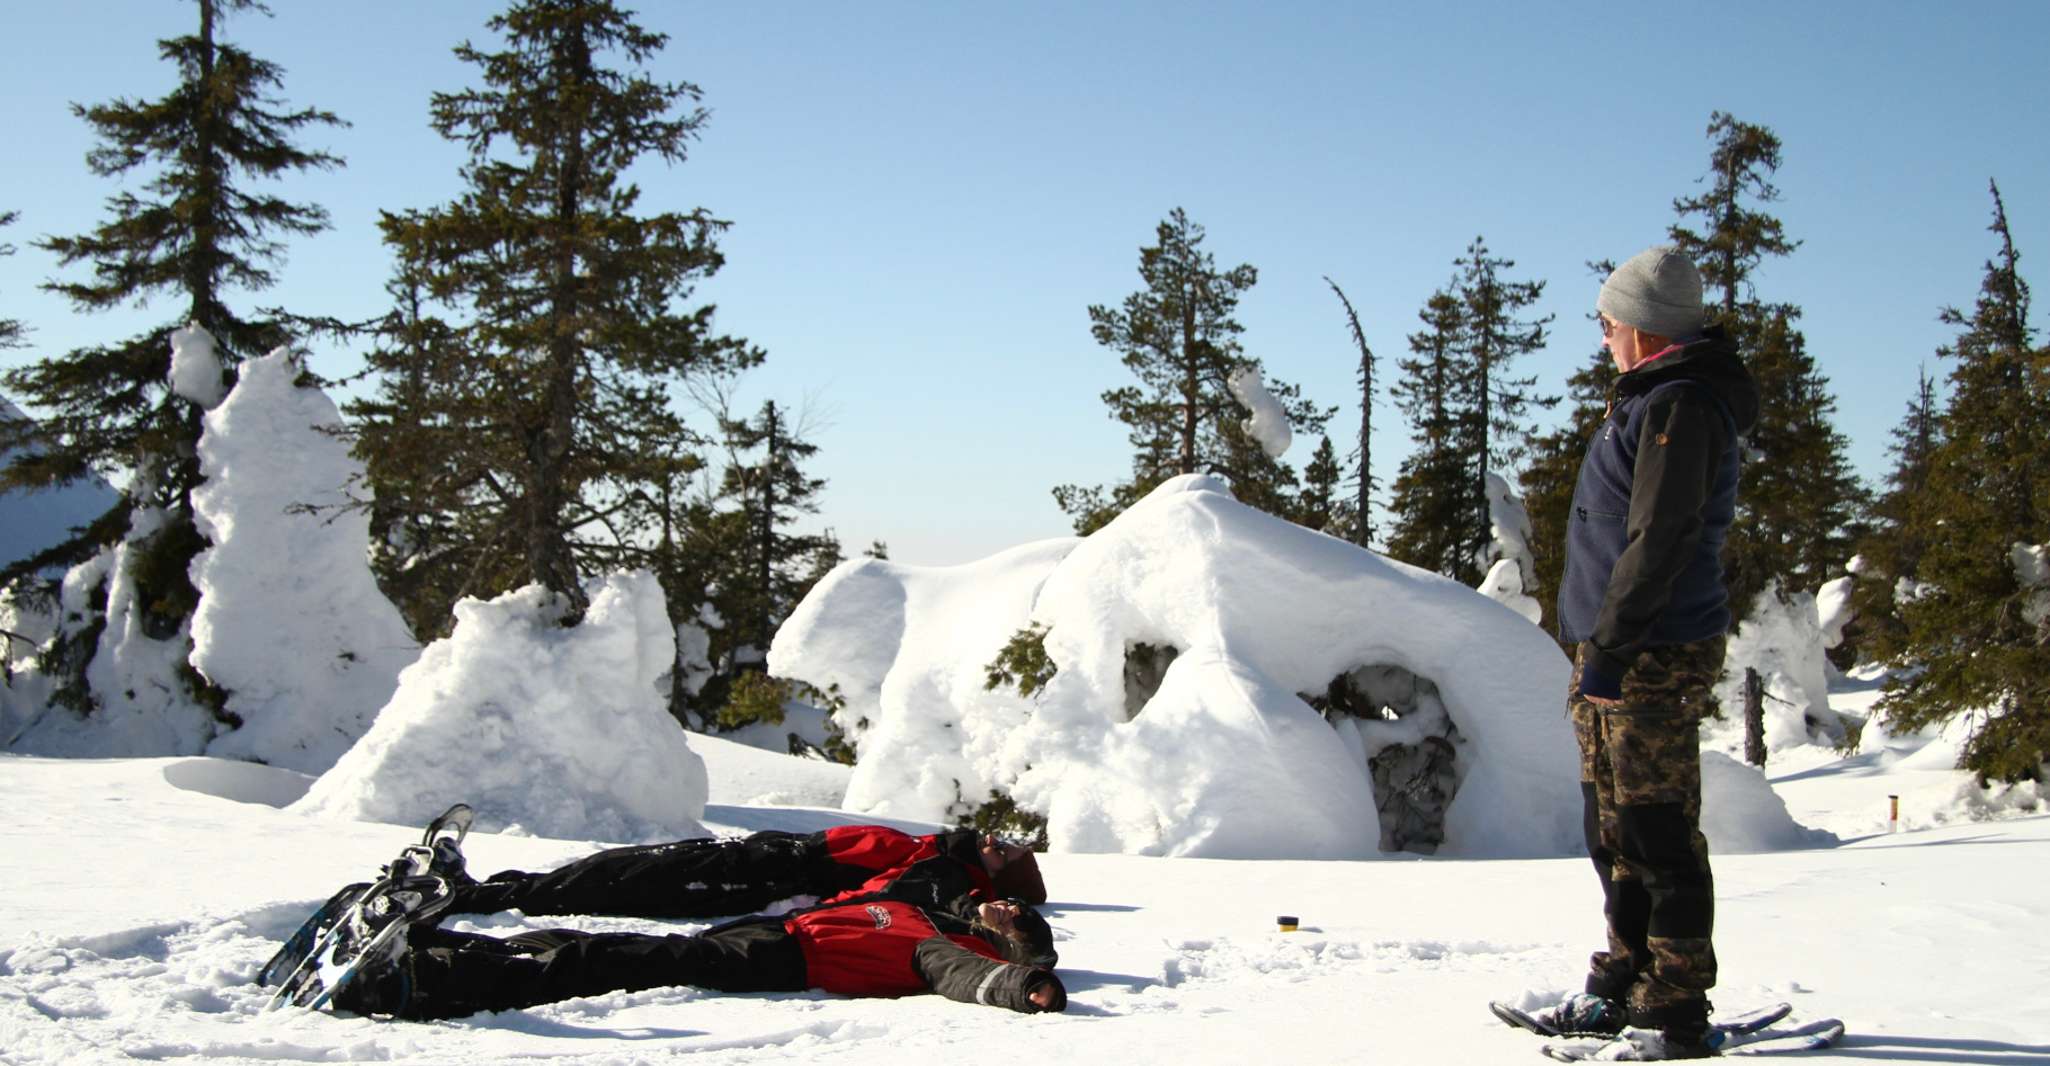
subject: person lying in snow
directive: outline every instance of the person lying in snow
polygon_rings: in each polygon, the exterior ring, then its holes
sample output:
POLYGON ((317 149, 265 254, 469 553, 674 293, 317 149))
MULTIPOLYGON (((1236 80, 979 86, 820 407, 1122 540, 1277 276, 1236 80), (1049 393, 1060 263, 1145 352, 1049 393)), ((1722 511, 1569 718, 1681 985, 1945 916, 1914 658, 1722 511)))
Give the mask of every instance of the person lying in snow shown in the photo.
POLYGON ((969 916, 974 904, 1009 897, 1034 905, 1046 902, 1046 888, 1030 847, 963 830, 916 836, 878 825, 847 825, 805 835, 768 830, 733 839, 697 839, 605 850, 542 873, 507 870, 480 882, 457 870, 452 878, 457 892, 449 909, 456 913, 492 913, 516 908, 532 916, 577 914, 653 918, 712 917, 751 913, 794 896, 815 896, 821 906, 855 900, 900 900, 969 916))
POLYGON ((823 991, 856 997, 889 997, 934 992, 958 1001, 996 1006, 1027 1013, 1064 1011, 1065 989, 1051 968, 1057 960, 1049 926, 1030 906, 1011 900, 980 903, 973 919, 892 900, 824 906, 786 917, 751 917, 690 936, 544 930, 500 938, 437 929, 430 920, 417 923, 334 994, 333 1006, 353 1013, 423 1020, 463 1017, 480 1012, 515 1009, 578 997, 679 985, 729 992, 823 991))

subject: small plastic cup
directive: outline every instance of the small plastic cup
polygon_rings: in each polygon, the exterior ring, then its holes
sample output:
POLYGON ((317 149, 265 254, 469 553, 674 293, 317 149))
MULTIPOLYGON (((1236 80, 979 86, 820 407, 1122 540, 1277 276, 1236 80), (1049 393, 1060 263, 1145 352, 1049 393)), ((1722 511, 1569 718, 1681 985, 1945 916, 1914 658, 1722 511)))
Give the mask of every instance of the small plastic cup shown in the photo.
POLYGON ((1281 915, 1276 918, 1279 931, 1285 933, 1297 931, 1299 922, 1298 917, 1294 915, 1281 915))

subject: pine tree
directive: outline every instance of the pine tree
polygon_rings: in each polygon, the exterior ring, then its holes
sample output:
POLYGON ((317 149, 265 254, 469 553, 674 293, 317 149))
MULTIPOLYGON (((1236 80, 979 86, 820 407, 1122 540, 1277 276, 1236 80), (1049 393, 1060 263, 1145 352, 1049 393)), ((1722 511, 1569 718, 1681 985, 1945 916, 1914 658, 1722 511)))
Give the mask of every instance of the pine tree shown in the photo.
POLYGON ((1352 536, 1348 539, 1361 547, 1370 547, 1374 539, 1373 496, 1378 484, 1373 472, 1371 457, 1372 414, 1376 396, 1375 383, 1377 361, 1367 342, 1357 314, 1347 295, 1327 275, 1324 279, 1338 297, 1345 311, 1351 336, 1360 356, 1356 379, 1360 389, 1361 422, 1355 447, 1348 459, 1355 464, 1352 536))
MULTIPOLYGON (((0 349, 23 347, 24 342, 25 328, 19 320, 14 319, 0 318, 0 349)), ((19 212, 15 211, 0 212, 0 229, 12 224, 19 218, 19 212)), ((0 257, 13 255, 16 249, 11 243, 0 242, 0 257)))
POLYGON ((1426 328, 1407 337, 1414 358, 1397 361, 1402 375, 1390 390, 1412 431, 1416 449, 1401 463, 1391 502, 1392 529, 1386 551, 1393 558, 1449 576, 1471 586, 1481 578, 1466 525, 1472 520, 1470 454, 1464 453, 1457 409, 1461 372, 1455 361, 1463 343, 1465 306, 1451 288, 1433 294, 1418 315, 1426 328))
POLYGON ((1291 517, 1294 521, 1308 528, 1351 540, 1359 523, 1350 502, 1338 496, 1344 480, 1344 473, 1331 440, 1327 436, 1322 438, 1304 472, 1303 489, 1299 497, 1297 513, 1291 517))
POLYGON ((1545 283, 1505 281, 1499 273, 1515 266, 1513 261, 1490 255, 1483 238, 1476 237, 1456 264, 1461 269, 1455 293, 1462 306, 1453 405, 1455 447, 1470 458, 1473 468, 1463 500, 1464 518, 1459 529, 1481 572, 1490 564, 1481 558, 1491 541, 1487 478, 1490 471, 1505 476, 1523 456, 1531 430, 1527 420, 1530 407, 1551 407, 1558 399, 1536 395, 1534 377, 1512 378, 1509 368, 1517 358, 1543 348, 1551 315, 1531 322, 1518 319, 1517 314, 1541 297, 1545 283))
POLYGON ((1895 458, 1883 492, 1873 503, 1871 529, 1856 543, 1859 571, 1852 589, 1854 618, 1845 638, 1880 660, 1895 660, 1905 649, 1906 630, 1894 600, 1901 579, 1912 581, 1935 530, 1924 507, 1934 452, 1940 437, 1940 412, 1937 407, 1934 382, 1924 369, 1918 373, 1918 391, 1894 431, 1888 451, 1895 458))
MULTIPOLYGON (((108 476, 125 486, 111 509, 69 540, 0 570, 0 582, 26 590, 43 571, 81 563, 131 533, 131 517, 145 508, 163 514, 149 534, 136 533, 134 574, 143 630, 157 640, 175 637, 198 601, 187 567, 204 542, 193 524, 189 495, 201 480, 195 451, 202 410, 169 386, 172 329, 191 322, 211 333, 226 379, 237 362, 286 341, 278 310, 253 319, 228 306, 231 295, 263 291, 273 283, 286 239, 327 229, 325 210, 254 191, 251 183, 341 166, 338 157, 297 147, 292 138, 311 127, 344 125, 334 114, 316 109, 285 110, 277 96, 283 70, 216 36, 224 14, 263 7, 252 0, 197 0, 197 32, 157 42, 160 56, 178 71, 178 85, 161 99, 72 106, 99 138, 86 163, 97 177, 150 174, 140 193, 123 191, 107 199, 108 221, 87 234, 37 241, 65 267, 90 265, 91 280, 50 282, 43 287, 89 313, 171 296, 182 305, 166 322, 130 339, 71 351, 4 374, 5 387, 43 414, 39 421, 0 428, 0 452, 23 448, 0 475, 0 490, 60 487, 94 476, 108 476)), ((82 670, 92 651, 81 647, 62 657, 82 670)))
POLYGON ((725 427, 730 445, 737 451, 754 454, 754 462, 730 465, 725 472, 725 494, 744 518, 745 537, 740 541, 737 565, 729 570, 725 614, 730 627, 764 654, 779 624, 816 579, 840 561, 837 540, 830 536, 796 534, 790 528, 801 516, 816 515, 825 480, 805 474, 801 465, 815 455, 818 447, 803 440, 785 412, 768 400, 753 421, 731 421, 725 427))
MULTIPOLYGON (((669 384, 688 375, 727 373, 760 361, 761 352, 712 330, 710 304, 682 312, 676 306, 723 263, 714 238, 727 225, 702 210, 635 215, 641 190, 624 177, 638 160, 680 163, 707 117, 694 84, 661 82, 601 65, 601 53, 618 52, 631 64, 646 65, 667 39, 644 30, 607 0, 519 0, 486 24, 505 39, 503 51, 455 48, 457 57, 480 68, 484 87, 433 95, 432 126, 471 152, 461 198, 436 208, 383 215, 384 238, 430 299, 455 311, 454 340, 430 373, 429 408, 391 416, 396 424, 434 426, 473 451, 458 464, 428 457, 426 471, 391 458, 404 436, 369 425, 361 443, 368 462, 395 478, 377 487, 408 506, 431 512, 457 496, 466 510, 459 539, 473 571, 463 586, 483 593, 530 581, 556 593, 567 625, 580 619, 585 602, 580 579, 601 568, 648 562, 647 534, 675 516, 661 513, 662 490, 693 438, 669 404, 669 384)), ((405 379, 418 347, 402 345, 373 356, 372 366, 390 379, 405 379)))
POLYGON ((1863 493, 1847 460, 1847 440, 1833 427, 1834 400, 1796 325, 1801 310, 1791 305, 1758 301, 1752 279, 1765 257, 1789 255, 1799 244, 1786 238, 1780 221, 1750 204, 1770 204, 1780 198, 1771 178, 1781 164, 1781 142, 1770 130, 1715 111, 1706 132, 1713 144, 1707 190, 1698 196, 1674 200, 1680 217, 1700 216, 1707 225, 1702 233, 1675 222, 1670 231, 1671 240, 1699 265, 1706 289, 1718 298, 1711 319, 1729 330, 1758 385, 1761 415, 1744 442, 1748 458, 1741 468, 1738 512, 1725 547, 1724 563, 1734 611, 1741 622, 1761 591, 1774 586, 1786 593, 1815 587, 1835 576, 1849 553, 1852 522, 1863 504, 1863 493))
POLYGON ((1878 706, 1895 732, 1909 731, 1971 711, 1985 711, 1962 754, 1962 765, 1989 779, 2042 779, 2050 753, 2050 590, 2025 585, 2017 572, 2017 551, 2050 542, 2050 350, 2035 348, 2029 320, 2029 288, 2022 278, 2003 203, 1995 185, 1993 224, 1999 250, 1987 266, 1978 301, 1969 312, 1948 307, 1941 319, 1959 330, 1956 340, 1938 354, 1952 361, 1949 397, 1929 456, 1927 481, 1908 523, 1930 533, 1897 609, 1906 627, 1901 659, 1921 668, 1896 675, 1878 706))
MULTIPOLYGON (((1178 207, 1156 229, 1157 244, 1140 248, 1139 272, 1146 288, 1129 295, 1119 308, 1091 305, 1092 336, 1098 343, 1117 352, 1141 384, 1110 390, 1101 395, 1113 418, 1127 425, 1134 453, 1132 479, 1110 489, 1062 484, 1052 494, 1081 535, 1094 531, 1168 478, 1181 474, 1216 471, 1230 478, 1235 495, 1244 503, 1285 514, 1295 485, 1293 470, 1267 456, 1241 427, 1250 412, 1234 398, 1228 383, 1235 372, 1260 369, 1260 361, 1244 355, 1237 338, 1244 330, 1233 316, 1240 297, 1257 281, 1257 270, 1245 263, 1220 273, 1211 254, 1200 248, 1206 233, 1178 207)), ((1266 387, 1285 408, 1296 433, 1319 433, 1331 414, 1301 399, 1299 387, 1269 380, 1266 387)))

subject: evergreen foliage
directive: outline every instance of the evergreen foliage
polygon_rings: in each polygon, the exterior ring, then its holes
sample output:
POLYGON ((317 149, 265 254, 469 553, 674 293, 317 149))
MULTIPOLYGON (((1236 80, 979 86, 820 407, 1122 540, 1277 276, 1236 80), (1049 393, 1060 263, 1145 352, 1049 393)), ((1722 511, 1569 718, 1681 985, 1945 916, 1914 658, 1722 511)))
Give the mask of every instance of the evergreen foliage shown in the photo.
POLYGON ((2017 573, 2020 551, 2050 542, 2050 349, 2036 348, 2029 320, 2030 289, 2022 278, 2002 199, 1995 185, 1993 231, 1999 247, 1986 267, 1979 297, 1970 311, 1946 308, 1941 319, 1960 331, 1938 354, 1951 361, 1950 395, 1929 453, 1926 487, 1913 499, 1907 527, 1927 534, 1895 606, 1906 629, 1899 650, 1914 670, 1895 675, 1878 706, 1895 732, 1909 731, 1968 712, 1983 712, 1963 753, 1962 766, 1997 780, 2042 779, 2050 753, 2050 588, 2025 583, 2017 573))
POLYGON ((1386 551, 1393 558, 1473 584, 1481 578, 1461 525, 1468 516, 1469 456, 1462 452, 1457 413, 1457 354, 1464 328, 1464 307, 1449 287, 1431 295, 1418 315, 1425 328, 1407 337, 1413 358, 1397 361, 1402 375, 1391 387, 1391 394, 1412 431, 1414 450, 1401 462, 1390 507, 1392 528, 1386 551))
MULTIPOLYGON (((1117 352, 1140 383, 1107 391, 1101 395, 1112 417, 1126 425, 1134 452, 1131 479, 1109 489, 1066 484, 1052 490, 1056 501, 1082 536, 1095 531, 1171 476, 1212 471, 1228 478, 1239 501, 1282 516, 1292 511, 1295 474, 1291 468, 1267 456, 1242 427, 1250 412, 1234 398, 1228 383, 1236 371, 1260 369, 1260 360, 1245 356, 1237 339, 1244 329, 1233 316, 1240 298, 1258 280, 1255 268, 1245 264, 1219 272, 1212 255, 1201 248, 1206 233, 1178 207, 1156 229, 1157 244, 1140 248, 1139 272, 1145 285, 1116 308, 1093 304, 1088 310, 1096 342, 1117 352)), ((1332 414, 1302 399, 1298 386, 1267 381, 1267 388, 1285 408, 1292 428, 1299 433, 1319 433, 1332 414)))
MULTIPOLYGON (((163 98, 72 106, 99 141, 86 157, 89 169, 102 179, 148 174, 139 192, 120 191, 106 200, 108 220, 89 233, 37 241, 65 268, 89 266, 89 279, 46 283, 82 312, 96 312, 170 296, 181 305, 167 321, 135 337, 76 350, 5 372, 3 385, 42 417, 0 427, 0 452, 16 451, 0 476, 0 490, 57 488, 99 475, 124 486, 113 507, 67 540, 0 570, 0 581, 33 600, 48 596, 37 575, 83 562, 131 533, 131 516, 143 508, 162 512, 162 520, 135 543, 137 592, 143 630, 157 640, 179 634, 198 601, 187 568, 204 543, 193 524, 190 494, 200 481, 196 449, 203 411, 169 387, 171 331, 190 322, 213 335, 227 385, 238 362, 286 341, 275 309, 255 319, 228 306, 231 295, 263 291, 273 284, 286 237, 314 234, 329 227, 324 209, 255 191, 254 183, 342 165, 337 156, 298 148, 293 139, 312 127, 345 125, 323 109, 286 110, 276 93, 283 83, 283 69, 217 37, 217 24, 226 13, 265 8, 251 0, 196 0, 197 31, 157 42, 160 57, 177 69, 178 84, 163 98)), ((44 658, 67 662, 67 703, 84 709, 81 672, 92 659, 96 628, 70 635, 81 643, 44 658)), ((203 684, 188 671, 188 688, 203 684)))
POLYGON ((1324 436, 1303 472, 1303 483, 1293 520, 1303 526, 1357 543, 1357 531, 1362 523, 1352 501, 1338 495, 1346 477, 1330 438, 1324 436))
POLYGON ((1374 538, 1373 497, 1378 485, 1371 462, 1371 438, 1373 409, 1375 405, 1377 360, 1367 342, 1357 314, 1349 299, 1336 282, 1326 276, 1325 280, 1339 299, 1346 314, 1349 331, 1360 356, 1356 379, 1360 389, 1361 422, 1355 446, 1348 460, 1355 464, 1356 475, 1353 479, 1355 494, 1351 507, 1355 519, 1351 526, 1349 540, 1361 547, 1370 547, 1374 538))
MULTIPOLYGON (((25 327, 19 320, 15 319, 0 318, 0 349, 16 348, 24 346, 25 327)), ((0 212, 0 228, 4 228, 18 220, 19 211, 0 212)), ((0 242, 0 257, 13 255, 17 249, 10 243, 0 242)))
POLYGON ((1925 508, 1933 456, 1941 431, 1933 378, 1924 370, 1918 372, 1918 388, 1900 423, 1894 429, 1888 450, 1895 460, 1884 489, 1870 507, 1871 527, 1856 545, 1860 568, 1851 592, 1854 618, 1846 633, 1846 643, 1855 642, 1864 653, 1885 661, 1904 654, 1907 632, 1895 604, 1896 589, 1903 578, 1912 581, 1932 536, 1938 532, 1925 508))
POLYGON ((839 544, 831 535, 805 535, 792 532, 790 526, 802 516, 816 514, 824 480, 807 476, 800 465, 816 453, 817 447, 803 440, 784 412, 771 399, 752 421, 728 420, 723 427, 733 450, 754 455, 752 463, 738 458, 725 468, 724 497, 735 505, 740 530, 731 564, 722 572, 719 605, 731 631, 764 654, 781 620, 795 607, 809 587, 840 561, 839 544))
POLYGON ((1044 641, 1049 631, 1047 625, 1031 623, 1013 634, 996 656, 986 667, 985 690, 994 690, 1002 686, 1014 687, 1025 697, 1034 697, 1052 678, 1058 670, 1045 650, 1044 641))
POLYGON ((1847 440, 1833 426, 1835 401, 1796 324, 1801 312, 1794 305, 1759 301, 1754 286, 1755 272, 1767 257, 1789 255, 1799 244, 1786 238, 1781 222, 1758 207, 1780 199, 1771 179, 1781 164, 1781 142, 1770 130, 1715 111, 1706 132, 1713 146, 1706 188, 1699 196, 1675 199, 1675 211, 1683 220, 1698 215, 1706 226, 1700 233, 1676 222, 1669 231, 1675 245, 1697 262, 1707 291, 1718 297, 1710 319, 1729 330, 1759 388, 1761 416, 1745 440, 1747 455, 1741 470, 1738 512, 1725 547, 1724 562, 1732 609, 1741 622, 1763 590, 1813 589, 1835 576, 1849 553, 1853 521, 1864 504, 1864 494, 1847 460, 1847 440))
MULTIPOLYGON (((380 226, 398 261, 400 283, 451 314, 445 328, 419 315, 420 331, 371 354, 386 410, 364 409, 360 452, 377 474, 377 491, 391 523, 435 526, 439 540, 409 547, 408 565, 445 568, 432 588, 479 595, 537 582, 564 600, 564 625, 576 624, 586 603, 579 579, 598 570, 658 563, 648 545, 684 522, 674 485, 698 467, 697 439, 670 406, 670 384, 690 376, 727 374, 760 361, 760 351, 712 330, 712 306, 679 307, 722 263, 715 236, 727 226, 703 210, 637 215, 640 191, 625 175, 641 159, 680 163, 707 118, 696 87, 602 66, 604 52, 644 67, 667 42, 606 0, 518 0, 486 25, 504 39, 499 52, 461 45, 454 54, 477 67, 484 86, 432 96, 431 125, 470 152, 460 198, 435 208, 383 214, 380 226), (452 448, 409 448, 418 439, 437 439, 452 448)), ((671 602, 672 614, 687 618, 697 604, 671 602)))
POLYGON ((1451 284, 1428 299, 1419 316, 1426 328, 1408 338, 1414 358, 1397 363, 1404 376, 1391 389, 1418 445, 1404 462, 1396 482, 1390 555, 1475 586, 1486 571, 1491 528, 1486 481, 1489 472, 1504 473, 1523 457, 1529 433, 1529 408, 1551 406, 1557 399, 1534 394, 1535 377, 1514 378, 1508 370, 1515 359, 1543 347, 1550 317, 1525 322, 1517 315, 1542 295, 1543 282, 1506 281, 1500 274, 1515 263, 1490 254, 1483 238, 1477 237, 1454 265, 1459 269, 1451 284))

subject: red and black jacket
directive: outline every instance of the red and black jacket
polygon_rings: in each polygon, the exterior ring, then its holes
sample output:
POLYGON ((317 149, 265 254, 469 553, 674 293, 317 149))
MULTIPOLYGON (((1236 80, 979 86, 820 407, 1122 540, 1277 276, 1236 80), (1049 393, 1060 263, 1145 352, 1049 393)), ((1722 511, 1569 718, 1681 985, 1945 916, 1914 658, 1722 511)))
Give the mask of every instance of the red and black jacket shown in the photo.
POLYGON ((934 992, 960 1002, 997 1006, 1026 1013, 1065 1010, 1065 989, 1050 969, 1007 961, 966 922, 952 915, 928 911, 901 901, 882 900, 813 909, 785 919, 783 928, 797 940, 806 966, 806 986, 851 996, 888 997, 934 992), (1050 1006, 1040 1007, 1029 999, 1033 991, 1047 987, 1054 991, 1050 1006))
POLYGON ((869 899, 902 901, 964 914, 976 903, 999 898, 981 860, 979 836, 972 830, 956 830, 935 834, 915 836, 877 825, 837 826, 811 836, 810 842, 829 871, 826 879, 831 891, 821 892, 821 906, 869 899))

